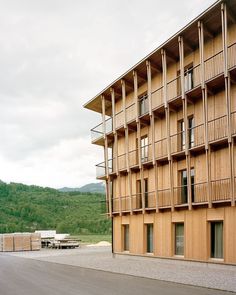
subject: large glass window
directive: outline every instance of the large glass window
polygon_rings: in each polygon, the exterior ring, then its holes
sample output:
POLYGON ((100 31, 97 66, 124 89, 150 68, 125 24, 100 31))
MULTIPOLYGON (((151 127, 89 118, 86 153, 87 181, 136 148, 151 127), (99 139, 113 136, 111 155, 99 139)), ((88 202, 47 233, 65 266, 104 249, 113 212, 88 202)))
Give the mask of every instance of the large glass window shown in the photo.
POLYGON ((176 223, 175 226, 175 255, 184 255, 184 223, 176 223))
POLYGON ((123 225, 123 230, 124 238, 123 236, 124 246, 124 251, 129 251, 129 225, 123 225))
POLYGON ((142 137, 141 140, 141 159, 142 163, 145 162, 149 161, 148 160, 148 136, 146 135, 142 137))
POLYGON ((137 180, 136 189, 137 193, 136 198, 136 209, 141 209, 142 207, 142 193, 141 180, 137 180))
POLYGON ((181 204, 185 204, 188 203, 188 195, 187 178, 187 171, 186 169, 181 171, 180 172, 180 177, 181 179, 180 178, 181 185, 180 183, 181 187, 181 204))
POLYGON ((192 66, 189 66, 189 67, 185 69, 184 77, 185 91, 188 91, 192 89, 193 87, 193 71, 192 66))
POLYGON ((147 253, 153 253, 153 224, 148 224, 146 225, 147 241, 147 246, 146 244, 147 249, 147 253))
POLYGON ((139 100, 140 112, 140 116, 141 116, 147 113, 149 109, 148 102, 148 96, 149 95, 145 94, 141 96, 140 95, 139 100))
POLYGON ((145 208, 148 208, 148 179, 146 179, 148 178, 144 179, 144 194, 145 204, 145 208))
POLYGON ((210 227, 211 233, 211 257, 214 258, 223 258, 223 222, 221 221, 217 221, 215 222, 211 222, 211 229, 210 227))
POLYGON ((191 117, 188 119, 189 129, 189 148, 194 147, 194 119, 195 118, 191 117))

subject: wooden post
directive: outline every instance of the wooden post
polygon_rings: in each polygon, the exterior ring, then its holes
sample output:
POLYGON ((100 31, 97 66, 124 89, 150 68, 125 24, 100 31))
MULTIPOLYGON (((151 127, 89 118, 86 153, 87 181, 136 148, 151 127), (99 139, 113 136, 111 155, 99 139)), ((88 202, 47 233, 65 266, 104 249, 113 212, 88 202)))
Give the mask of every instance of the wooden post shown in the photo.
POLYGON ((208 207, 211 208, 212 208, 212 198, 211 181, 211 150, 210 145, 208 150, 206 150, 206 156, 207 176, 208 188, 207 192, 208 196, 208 207))
POLYGON ((115 155, 115 160, 116 170, 116 174, 117 176, 119 171, 118 158, 118 140, 117 136, 118 137, 117 133, 115 133, 114 138, 115 155))
POLYGON ((142 207, 143 215, 145 212, 145 205, 144 192, 145 194, 144 189, 144 176, 143 167, 141 167, 140 172, 141 188, 142 205, 142 207))
POLYGON ((152 92, 151 71, 151 66, 150 61, 147 60, 146 62, 147 72, 147 92, 148 96, 149 112, 150 117, 152 114, 152 92))
POLYGON ((112 106, 112 124, 113 134, 115 134, 116 128, 115 113, 115 93, 113 88, 110 89, 111 94, 112 106))
POLYGON ((134 87, 134 99, 135 103, 136 117, 136 123, 138 123, 139 117, 139 109, 138 94, 138 85, 137 72, 135 71, 133 71, 134 87))
POLYGON ((128 173, 130 171, 129 160, 129 131, 127 127, 125 130, 125 149, 126 165, 128 173))
POLYGON ((142 165, 141 160, 141 133, 140 120, 137 125, 137 134, 138 148, 138 152, 139 164, 139 168, 140 170, 142 165))
POLYGON ((125 80, 122 79, 121 81, 122 89, 122 103, 124 118, 124 128, 126 128, 127 127, 126 122, 127 124, 126 115, 126 93, 125 80))
POLYGON ((130 204, 130 212, 131 216, 133 214, 132 203, 132 196, 131 192, 132 188, 131 175, 130 171, 129 173, 128 171, 128 193, 130 204))
POLYGON ((103 137, 105 138, 106 133, 106 129, 105 114, 105 98, 102 94, 101 96, 102 106, 102 114, 103 128, 103 137))
POLYGON ((109 215, 111 218, 112 214, 112 210, 111 195, 110 182, 110 180, 111 182, 110 177, 108 177, 107 184, 108 195, 109 209, 109 213, 110 213, 109 215))
POLYGON ((169 162, 169 175, 170 179, 171 195, 171 210, 173 213, 174 209, 174 198, 173 183, 173 161, 171 157, 171 160, 169 162))
POLYGON ((158 214, 159 210, 158 195, 158 173, 157 162, 154 167, 155 173, 155 193, 156 207, 156 211, 158 214))
POLYGON ((119 215, 122 216, 122 209, 121 194, 121 180, 120 173, 117 178, 118 183, 118 187, 119 201, 119 215))
POLYGON ((163 48, 161 51, 162 61, 162 65, 163 73, 162 71, 163 79, 163 96, 164 106, 166 109, 167 105, 167 69, 166 56, 166 52, 163 48))
POLYGON ((166 109, 165 107, 165 113, 166 125, 167 145, 168 160, 170 161, 171 157, 171 149, 170 134, 170 111, 168 106, 166 109))
POLYGON ((155 164, 155 121, 153 113, 150 119, 151 121, 151 136, 152 138, 151 137, 152 147, 152 161, 154 166, 155 164))

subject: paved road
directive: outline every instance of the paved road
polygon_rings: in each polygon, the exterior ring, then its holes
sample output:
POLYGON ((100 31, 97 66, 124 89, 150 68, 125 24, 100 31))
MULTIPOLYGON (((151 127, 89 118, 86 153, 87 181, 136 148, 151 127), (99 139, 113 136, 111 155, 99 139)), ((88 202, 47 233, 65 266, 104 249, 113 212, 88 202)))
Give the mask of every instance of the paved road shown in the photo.
POLYGON ((122 294, 129 295, 134 294, 138 295, 157 294, 166 295, 170 294, 181 295, 189 294, 193 295, 197 294, 202 295, 231 294, 228 292, 218 291, 214 290, 171 283, 155 280, 130 276, 126 275, 114 274, 107 272, 88 269, 76 266, 63 265, 55 263, 33 260, 0 254, 0 295, 42 295, 46 294, 51 295, 104 295, 108 294, 111 295, 122 294))

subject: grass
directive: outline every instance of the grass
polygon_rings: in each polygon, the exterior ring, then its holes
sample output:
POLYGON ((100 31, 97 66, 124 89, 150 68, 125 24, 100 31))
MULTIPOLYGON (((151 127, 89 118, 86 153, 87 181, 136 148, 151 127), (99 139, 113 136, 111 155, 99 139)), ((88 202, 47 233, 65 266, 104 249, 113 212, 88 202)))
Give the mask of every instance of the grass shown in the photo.
POLYGON ((72 237, 77 238, 81 240, 81 243, 88 244, 95 244, 101 241, 106 241, 111 243, 111 235, 103 235, 95 234, 97 235, 90 234, 92 235, 82 235, 74 236, 72 237))

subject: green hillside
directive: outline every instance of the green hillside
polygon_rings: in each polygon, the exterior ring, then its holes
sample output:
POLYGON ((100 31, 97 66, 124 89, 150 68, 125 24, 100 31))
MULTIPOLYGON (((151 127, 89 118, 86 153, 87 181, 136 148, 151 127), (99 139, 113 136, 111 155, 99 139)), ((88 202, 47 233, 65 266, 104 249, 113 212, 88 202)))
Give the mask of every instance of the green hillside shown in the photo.
POLYGON ((49 188, 44 188, 36 186, 29 186, 13 183, 7 184, 0 182, 0 233, 23 231, 32 231, 42 229, 55 229, 59 232, 65 232, 74 235, 100 234, 106 235, 111 233, 111 222, 105 215, 105 196, 101 194, 97 194, 74 192, 62 192, 49 188))

